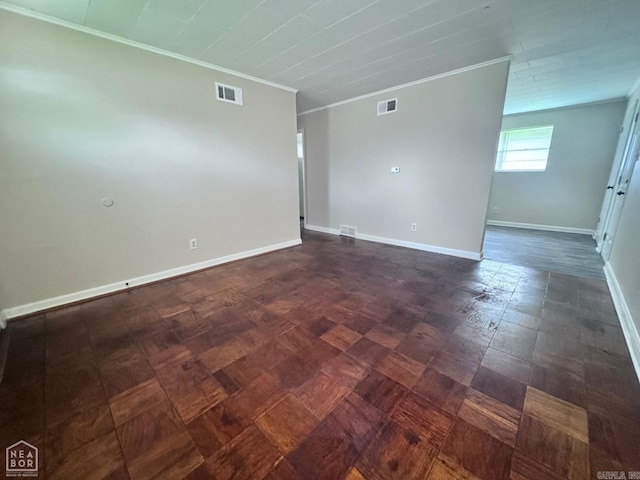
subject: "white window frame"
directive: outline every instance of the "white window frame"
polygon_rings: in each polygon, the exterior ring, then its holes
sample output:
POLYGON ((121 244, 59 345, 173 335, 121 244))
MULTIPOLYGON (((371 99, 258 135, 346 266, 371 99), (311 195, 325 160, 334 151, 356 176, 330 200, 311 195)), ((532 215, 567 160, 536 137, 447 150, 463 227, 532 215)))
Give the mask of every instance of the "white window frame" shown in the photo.
POLYGON ((498 173, 516 173, 539 172, 545 172, 548 166, 549 155, 553 133, 554 125, 537 125, 533 126, 510 128, 501 130, 500 135, 499 144, 494 167, 494 171, 498 173), (508 146, 510 132, 526 130, 539 129, 544 128, 550 129, 547 148, 525 149, 509 149, 508 146), (511 168, 503 168, 503 163, 508 152, 513 152, 538 151, 546 151, 544 168, 525 169, 511 168))

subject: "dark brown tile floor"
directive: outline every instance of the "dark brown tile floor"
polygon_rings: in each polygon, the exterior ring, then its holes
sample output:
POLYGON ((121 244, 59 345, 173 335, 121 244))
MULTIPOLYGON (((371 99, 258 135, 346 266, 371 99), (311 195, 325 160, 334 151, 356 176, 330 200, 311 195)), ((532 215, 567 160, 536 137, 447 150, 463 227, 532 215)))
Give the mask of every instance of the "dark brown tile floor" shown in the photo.
POLYGON ((122 478, 363 479, 409 478, 523 479, 596 478, 599 471, 640 471, 640 390, 606 284, 602 280, 547 273, 490 261, 476 262, 417 251, 308 233, 304 245, 11 323, 11 339, 4 379, 0 387, 0 449, 24 438, 41 449, 41 478, 57 479, 122 478))

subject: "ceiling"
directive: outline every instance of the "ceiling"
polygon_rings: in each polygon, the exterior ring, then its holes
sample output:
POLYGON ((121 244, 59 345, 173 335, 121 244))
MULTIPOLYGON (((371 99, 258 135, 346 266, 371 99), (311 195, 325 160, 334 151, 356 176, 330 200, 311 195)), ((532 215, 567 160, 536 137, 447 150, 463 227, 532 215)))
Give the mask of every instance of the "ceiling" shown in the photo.
POLYGON ((365 94, 509 55, 512 59, 505 112, 512 113, 579 104, 627 96, 640 74, 640 0, 8 0, 4 5, 13 5, 106 33, 114 35, 298 89, 298 111, 302 112, 365 94))

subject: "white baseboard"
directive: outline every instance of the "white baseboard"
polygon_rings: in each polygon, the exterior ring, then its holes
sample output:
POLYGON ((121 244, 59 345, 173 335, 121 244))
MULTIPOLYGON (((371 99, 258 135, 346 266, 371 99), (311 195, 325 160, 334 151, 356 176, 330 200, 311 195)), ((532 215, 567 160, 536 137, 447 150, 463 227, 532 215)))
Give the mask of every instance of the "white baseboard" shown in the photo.
POLYGON ((605 275, 620 322, 621 326, 629 351, 638 378, 640 381, 640 334, 637 329, 619 284, 609 261, 604 266, 605 275))
POLYGON ((0 310, 0 330, 6 328, 6 320, 5 312, 2 310, 0 310))
POLYGON ((334 229, 307 224, 305 224, 304 227, 305 229, 322 233, 325 233, 335 235, 339 235, 340 233, 339 229, 334 229))
MULTIPOLYGON (((447 255, 474 260, 479 261, 482 259, 482 253, 454 249, 407 241, 387 238, 356 232, 356 239, 397 246, 435 253, 447 255)), ((304 228, 314 231, 336 235, 341 234, 338 229, 309 225, 304 228)))
POLYGON ((108 294, 114 293, 132 288, 204 269, 218 265, 267 253, 302 244, 300 239, 293 240, 254 249, 201 262, 187 265, 110 284, 100 286, 39 301, 10 308, 4 310, 3 314, 9 319, 35 313, 56 307, 108 294))
POLYGON ((547 225, 534 224, 513 222, 492 220, 488 220, 486 225, 507 227, 549 231, 556 232, 569 233, 584 234, 594 236, 596 231, 592 229, 587 229, 570 227, 566 227, 547 225))

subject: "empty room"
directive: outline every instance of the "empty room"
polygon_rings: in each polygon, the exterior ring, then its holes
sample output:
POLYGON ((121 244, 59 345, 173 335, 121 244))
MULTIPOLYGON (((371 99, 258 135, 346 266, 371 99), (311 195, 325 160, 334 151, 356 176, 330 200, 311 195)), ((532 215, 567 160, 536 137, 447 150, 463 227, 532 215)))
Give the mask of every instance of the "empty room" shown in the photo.
POLYGON ((0 5, 0 458, 6 478, 77 479, 429 479, 640 479, 640 168, 636 168, 640 150, 640 6, 636 0, 404 0, 58 0, 1 0, 0 5))

